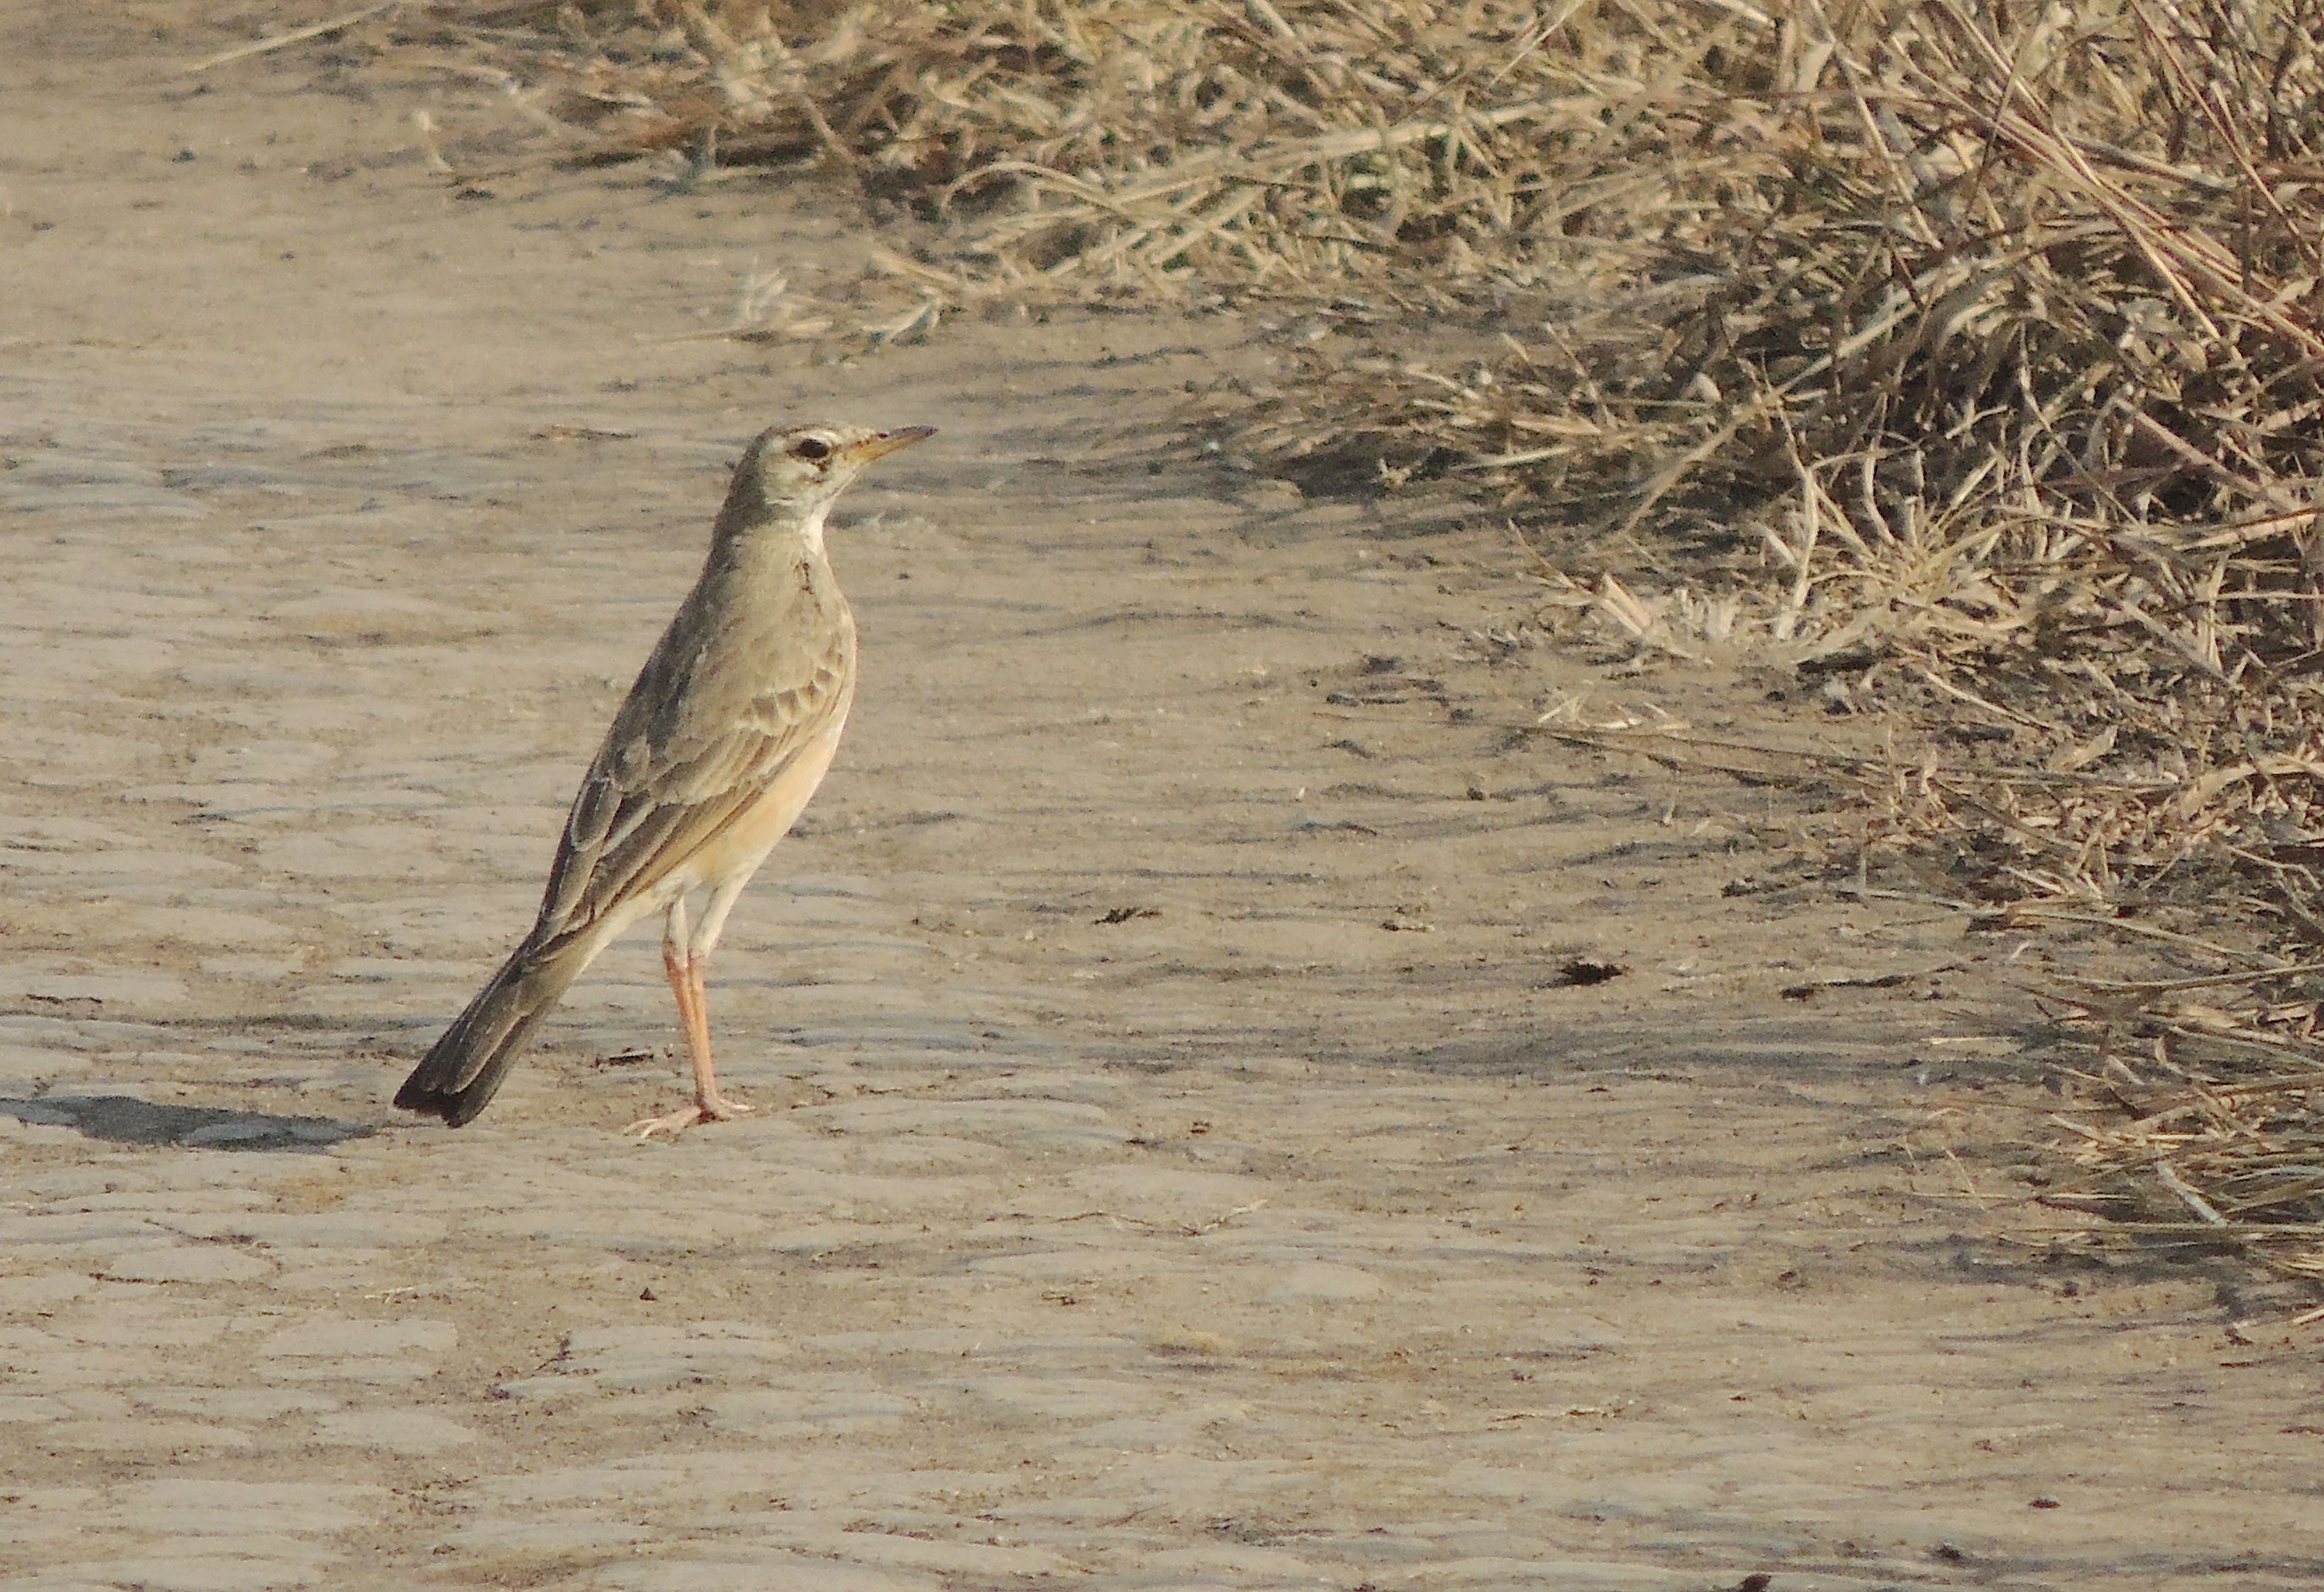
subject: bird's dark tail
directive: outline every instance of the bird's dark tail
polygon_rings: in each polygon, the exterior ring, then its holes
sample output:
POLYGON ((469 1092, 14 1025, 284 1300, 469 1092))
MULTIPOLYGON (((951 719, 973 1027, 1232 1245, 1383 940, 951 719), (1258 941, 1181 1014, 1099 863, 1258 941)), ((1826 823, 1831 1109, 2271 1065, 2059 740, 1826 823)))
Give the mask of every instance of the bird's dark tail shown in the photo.
POLYGON ((440 1117, 450 1127, 463 1126, 484 1109, 538 1026, 554 1008, 589 959, 576 946, 545 949, 529 943, 520 946, 438 1040, 401 1086, 393 1100, 397 1108, 440 1117))

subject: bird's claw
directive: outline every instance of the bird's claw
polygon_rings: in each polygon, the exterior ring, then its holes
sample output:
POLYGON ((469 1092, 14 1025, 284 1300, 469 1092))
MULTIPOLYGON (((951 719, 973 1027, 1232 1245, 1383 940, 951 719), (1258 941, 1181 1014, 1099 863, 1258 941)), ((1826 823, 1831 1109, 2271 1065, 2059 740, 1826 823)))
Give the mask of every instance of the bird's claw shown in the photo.
POLYGON ((674 1137, 687 1127, 702 1122, 725 1120, 752 1112, 752 1106, 719 1095, 714 1094, 687 1107, 664 1116, 644 1118, 631 1124, 623 1130, 625 1136, 634 1136, 641 1144, 659 1132, 665 1132, 674 1137))

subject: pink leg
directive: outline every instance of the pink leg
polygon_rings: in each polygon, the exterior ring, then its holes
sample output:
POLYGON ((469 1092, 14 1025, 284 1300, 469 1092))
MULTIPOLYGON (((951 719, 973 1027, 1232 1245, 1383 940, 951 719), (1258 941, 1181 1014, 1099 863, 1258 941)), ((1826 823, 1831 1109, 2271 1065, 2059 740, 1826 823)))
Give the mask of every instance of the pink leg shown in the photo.
POLYGON ((752 1106, 724 1097, 718 1089, 713 1063, 705 976, 707 956, 689 956, 684 975, 690 995, 687 1016, 689 1050, 695 1072, 697 1107, 706 1119, 724 1119, 752 1111, 752 1106))
POLYGON ((641 1119, 625 1129, 642 1140, 659 1131, 674 1135, 699 1122, 731 1119, 753 1109, 723 1095, 717 1087, 712 1054, 704 971, 707 955, 694 955, 687 949, 683 906, 673 904, 664 943, 665 974, 675 996, 696 1084, 695 1105, 667 1115, 641 1119))

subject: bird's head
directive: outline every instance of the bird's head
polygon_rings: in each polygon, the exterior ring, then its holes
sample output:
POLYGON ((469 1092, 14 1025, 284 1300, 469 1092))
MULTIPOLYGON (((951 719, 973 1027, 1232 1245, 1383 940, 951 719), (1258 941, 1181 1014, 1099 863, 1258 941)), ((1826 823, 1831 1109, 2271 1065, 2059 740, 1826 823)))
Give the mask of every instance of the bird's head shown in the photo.
POLYGON ((737 468, 721 520, 721 529, 739 529, 772 521, 798 520, 811 539, 819 540, 823 518, 834 500, 873 460, 933 435, 934 427, 912 427, 883 431, 835 424, 814 424, 792 428, 772 428, 760 434, 751 444, 737 468))

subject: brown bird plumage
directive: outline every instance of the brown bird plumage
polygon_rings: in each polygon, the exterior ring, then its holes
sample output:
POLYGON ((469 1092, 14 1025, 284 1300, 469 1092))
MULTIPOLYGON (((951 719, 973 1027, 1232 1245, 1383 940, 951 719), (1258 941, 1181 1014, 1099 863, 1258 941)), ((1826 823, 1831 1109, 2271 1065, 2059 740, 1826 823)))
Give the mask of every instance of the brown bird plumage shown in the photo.
POLYGON ((854 691, 855 627, 824 548, 824 522, 832 502, 868 462, 930 435, 929 427, 879 432, 834 425, 762 432, 744 454, 716 522, 705 569, 644 666, 595 758, 572 805, 535 926, 401 1087, 394 1104, 461 1126, 483 1110, 538 1026, 598 952, 635 921, 658 910, 665 915, 664 962, 684 1026, 696 1084, 694 1107, 631 1125, 642 1136, 749 1110, 718 1092, 710 1051, 703 968, 742 889, 807 805, 835 755, 854 691), (710 895, 689 934, 685 899, 697 888, 710 895))

